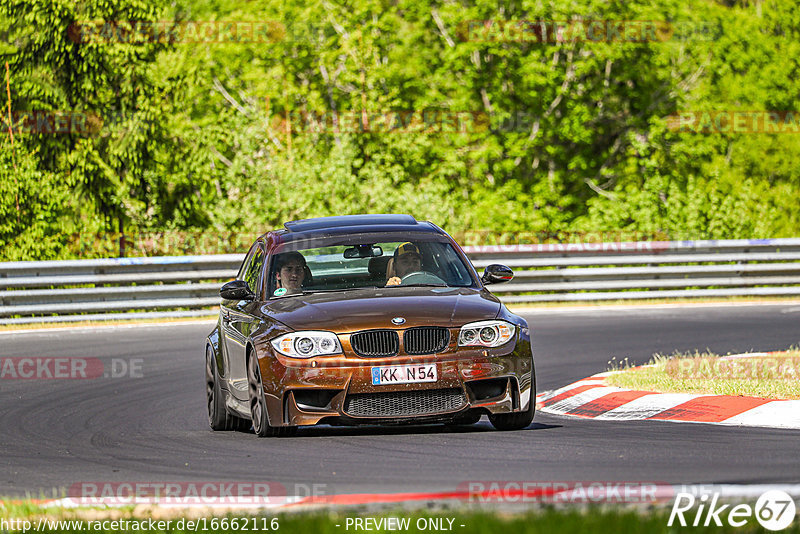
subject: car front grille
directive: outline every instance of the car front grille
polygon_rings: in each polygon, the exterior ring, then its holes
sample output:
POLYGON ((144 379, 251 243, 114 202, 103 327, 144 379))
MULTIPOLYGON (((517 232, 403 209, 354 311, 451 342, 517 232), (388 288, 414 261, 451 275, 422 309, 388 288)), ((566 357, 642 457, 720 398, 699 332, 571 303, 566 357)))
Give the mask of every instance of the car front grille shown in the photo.
POLYGON ((387 392, 349 395, 345 400, 344 410, 346 414, 358 417, 390 417, 417 416, 457 411, 467 405, 467 400, 462 389, 452 388, 448 389, 413 391, 387 392))
POLYGON ((397 354, 399 350, 399 338, 397 332, 392 330, 373 330, 352 334, 350 338, 351 346, 356 354, 363 357, 384 357, 393 356, 397 354))
POLYGON ((408 329, 404 332, 403 339, 404 350, 409 354, 413 355, 434 354, 443 351, 448 345, 450 338, 450 333, 448 329, 443 327, 417 327, 408 329))

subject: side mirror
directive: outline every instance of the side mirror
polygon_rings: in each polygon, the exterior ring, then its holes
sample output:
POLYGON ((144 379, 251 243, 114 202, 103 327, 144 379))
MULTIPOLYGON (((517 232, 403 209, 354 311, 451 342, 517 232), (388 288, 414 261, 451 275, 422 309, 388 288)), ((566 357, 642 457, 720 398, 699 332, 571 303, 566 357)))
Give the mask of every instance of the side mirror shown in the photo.
POLYGON ((483 283, 488 284, 508 282, 513 279, 513 273, 512 269, 504 265, 498 264, 491 264, 486 267, 483 275, 481 279, 483 283))
POLYGON ((255 296, 253 292, 249 287, 246 281, 242 280, 234 280, 223 285, 220 290, 220 295, 222 299, 229 300, 254 300, 255 296))

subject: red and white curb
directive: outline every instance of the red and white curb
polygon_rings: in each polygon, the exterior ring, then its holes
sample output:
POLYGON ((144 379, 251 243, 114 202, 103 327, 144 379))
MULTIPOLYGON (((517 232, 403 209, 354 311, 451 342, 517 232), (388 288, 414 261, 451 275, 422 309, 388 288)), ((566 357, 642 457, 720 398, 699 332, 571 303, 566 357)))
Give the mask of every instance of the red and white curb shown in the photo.
MULTIPOLYGON (((720 395, 677 393, 661 393, 631 390, 607 385, 604 379, 614 372, 603 372, 555 390, 537 395, 538 411, 549 414, 616 421, 647 420, 719 424, 723 425, 794 429, 800 429, 800 400, 775 400, 752 397, 720 395)), ((767 353, 732 355, 725 358, 763 356, 767 353)))

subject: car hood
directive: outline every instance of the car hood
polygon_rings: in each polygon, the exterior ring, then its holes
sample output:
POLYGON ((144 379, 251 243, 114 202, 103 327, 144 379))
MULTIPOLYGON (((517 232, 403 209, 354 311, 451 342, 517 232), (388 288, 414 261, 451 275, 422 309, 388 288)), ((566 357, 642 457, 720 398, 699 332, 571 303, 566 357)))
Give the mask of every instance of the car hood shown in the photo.
POLYGON ((379 328, 398 328, 392 322, 392 318, 401 317, 406 319, 401 328, 435 325, 449 327, 458 327, 468 322, 496 318, 501 306, 500 302, 490 291, 467 288, 436 287, 392 287, 388 288, 368 288, 338 292, 325 292, 285 297, 267 302, 261 308, 261 312, 295 330, 328 330, 343 333, 379 328))

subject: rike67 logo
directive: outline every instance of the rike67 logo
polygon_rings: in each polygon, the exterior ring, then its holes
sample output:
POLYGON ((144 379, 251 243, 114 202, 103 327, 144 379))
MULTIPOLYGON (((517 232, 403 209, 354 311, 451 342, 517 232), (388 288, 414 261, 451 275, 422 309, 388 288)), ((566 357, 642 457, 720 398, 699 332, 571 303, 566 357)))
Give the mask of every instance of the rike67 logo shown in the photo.
POLYGON ((681 492, 677 494, 668 521, 668 526, 673 526, 676 522, 681 526, 707 527, 713 525, 721 527, 725 522, 732 527, 741 527, 746 525, 754 518, 763 528, 773 531, 778 531, 786 528, 793 522, 796 512, 796 506, 792 497, 787 493, 781 490, 769 490, 761 495, 753 507, 749 504, 720 504, 720 492, 704 493, 698 497, 691 493, 681 492))

